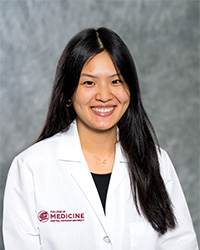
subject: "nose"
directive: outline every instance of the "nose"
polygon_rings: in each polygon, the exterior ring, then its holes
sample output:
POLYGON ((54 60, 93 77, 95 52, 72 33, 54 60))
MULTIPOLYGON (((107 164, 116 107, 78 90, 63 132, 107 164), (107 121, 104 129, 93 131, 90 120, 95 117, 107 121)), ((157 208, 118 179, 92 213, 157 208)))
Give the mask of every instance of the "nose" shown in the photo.
POLYGON ((105 103, 111 100, 113 96, 109 85, 107 84, 102 84, 102 85, 98 87, 96 95, 96 100, 100 101, 104 103, 105 103))

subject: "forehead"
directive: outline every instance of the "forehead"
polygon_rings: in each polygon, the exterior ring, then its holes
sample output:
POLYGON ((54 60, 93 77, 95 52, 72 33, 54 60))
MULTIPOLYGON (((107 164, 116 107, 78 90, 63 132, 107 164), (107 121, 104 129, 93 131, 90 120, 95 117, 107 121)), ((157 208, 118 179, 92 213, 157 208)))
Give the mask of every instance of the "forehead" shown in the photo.
POLYGON ((107 52, 101 52, 93 57, 88 59, 84 65, 81 72, 82 74, 85 73, 103 74, 116 74, 117 72, 117 71, 113 62, 110 56, 107 52))

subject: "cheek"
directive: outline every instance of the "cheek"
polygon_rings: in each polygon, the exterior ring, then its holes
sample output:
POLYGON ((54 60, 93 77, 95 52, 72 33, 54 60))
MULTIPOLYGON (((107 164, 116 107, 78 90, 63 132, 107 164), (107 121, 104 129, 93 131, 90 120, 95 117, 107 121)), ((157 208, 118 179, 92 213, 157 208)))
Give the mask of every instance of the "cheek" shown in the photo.
POLYGON ((76 110, 76 107, 80 106, 84 106, 85 105, 90 101, 92 97, 91 93, 80 89, 80 90, 78 89, 74 94, 72 98, 73 105, 76 110))
POLYGON ((130 102, 130 96, 129 91, 128 91, 124 89, 120 90, 122 91, 119 91, 117 96, 119 101, 120 101, 121 104, 126 104, 128 106, 130 102))

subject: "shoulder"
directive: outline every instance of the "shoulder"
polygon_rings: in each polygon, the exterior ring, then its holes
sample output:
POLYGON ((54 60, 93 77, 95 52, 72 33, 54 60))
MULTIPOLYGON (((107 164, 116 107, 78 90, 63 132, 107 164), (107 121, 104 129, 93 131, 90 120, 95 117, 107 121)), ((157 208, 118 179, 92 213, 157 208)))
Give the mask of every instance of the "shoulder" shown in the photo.
POLYGON ((160 167, 160 172, 163 179, 165 183, 170 181, 176 177, 177 175, 175 169, 171 160, 168 154, 164 149, 160 148, 158 150, 157 148, 158 155, 158 159, 160 167))
POLYGON ((168 161, 169 160, 169 156, 167 152, 163 148, 156 146, 157 153, 158 155, 158 159, 160 163, 163 163, 168 161))
POLYGON ((68 133, 66 132, 61 132, 53 136, 36 143, 31 146, 23 151, 14 158, 10 167, 9 172, 10 176, 15 176, 11 179, 16 179, 18 175, 19 176, 27 176, 28 174, 32 175, 32 174, 37 172, 37 173, 41 172, 45 170, 48 171, 48 168, 53 165, 52 164, 56 165, 58 150, 59 141, 63 134, 68 133))
POLYGON ((16 156, 13 160, 8 172, 7 183, 15 183, 13 184, 18 185, 17 183, 21 182, 26 179, 27 179, 31 180, 33 171, 37 170, 36 169, 40 170, 44 168, 43 166, 46 166, 48 158, 52 157, 53 153, 55 155, 53 148, 54 148, 58 141, 60 136, 60 133, 49 138, 34 144, 16 156))

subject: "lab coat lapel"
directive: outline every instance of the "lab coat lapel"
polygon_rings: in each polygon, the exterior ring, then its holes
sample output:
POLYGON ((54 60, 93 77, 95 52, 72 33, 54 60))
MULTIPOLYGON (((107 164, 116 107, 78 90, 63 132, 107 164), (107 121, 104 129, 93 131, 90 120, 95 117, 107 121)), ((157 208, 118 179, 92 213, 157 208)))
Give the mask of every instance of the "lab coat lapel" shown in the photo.
POLYGON ((109 200, 116 190, 120 185, 124 177, 127 172, 126 168, 127 164, 127 162, 122 153, 121 148, 119 143, 117 143, 116 146, 116 153, 114 165, 113 169, 109 186, 107 196, 107 201, 109 200))
POLYGON ((82 166, 86 164, 87 163, 82 162, 81 165, 81 167, 77 168, 71 173, 74 179, 84 194, 86 198, 90 204, 99 220, 105 231, 106 231, 105 217, 102 205, 94 182, 91 175, 88 168, 87 170, 85 166, 82 166))
POLYGON ((86 161, 82 152, 81 146, 80 142, 77 127, 75 120, 71 125, 69 131, 61 135, 60 141, 58 149, 58 156, 59 160, 66 162, 66 166, 71 173, 75 181, 78 185, 93 209, 100 222, 106 232, 106 227, 105 223, 106 223, 105 217, 102 205, 94 182, 86 161))

